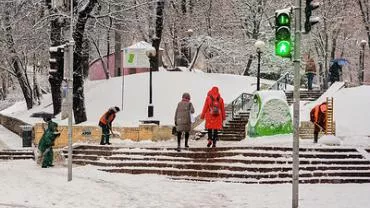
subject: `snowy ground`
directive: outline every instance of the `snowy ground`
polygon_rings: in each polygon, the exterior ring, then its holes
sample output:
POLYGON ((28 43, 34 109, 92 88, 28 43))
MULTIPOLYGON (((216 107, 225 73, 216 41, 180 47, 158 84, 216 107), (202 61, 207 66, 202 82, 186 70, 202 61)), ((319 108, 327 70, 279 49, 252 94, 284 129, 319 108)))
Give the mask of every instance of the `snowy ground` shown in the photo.
MULTIPOLYGON (((292 188, 291 184, 269 185, 252 185, 221 183, 217 182, 211 183, 201 182, 173 181, 162 176, 150 175, 140 175, 114 174, 97 171, 93 166, 73 167, 73 178, 72 182, 67 182, 67 170, 64 166, 46 169, 41 169, 32 161, 28 161, 18 161, 0 162, 0 170, 1 174, 0 181, 2 185, 0 191, 0 207, 59 207, 63 208, 67 207, 82 208, 86 207, 149 208, 157 208, 162 207, 169 208, 214 207, 219 208, 223 207, 238 208, 284 208, 291 207, 291 198, 292 188)), ((336 185, 321 184, 317 185, 300 185, 300 208, 361 208, 368 207, 370 203, 368 195, 370 191, 370 184, 350 184, 336 185)))
MULTIPOLYGON (((205 182, 175 181, 169 179, 164 176, 150 175, 135 175, 108 173, 96 170, 94 166, 73 166, 73 178, 71 182, 67 182, 67 168, 62 164, 57 164, 54 168, 42 169, 32 160, 22 161, 0 161, 0 207, 61 208, 69 207, 80 208, 90 207, 139 208, 186 208, 199 207, 203 208, 212 207, 220 208, 224 207, 237 208, 284 208, 291 207, 292 184, 268 185, 258 185, 236 184, 217 182, 209 183, 205 182)), ((370 184, 364 184, 320 184, 312 185, 307 184, 299 186, 299 205, 303 208, 361 208, 368 207, 370 203, 370 184)), ((245 146, 260 145, 291 146, 292 142, 291 135, 285 135, 278 137, 267 137, 234 143, 220 141, 219 146, 245 146)), ((21 147, 21 138, 2 127, 0 127, 0 140, 6 148, 17 149, 21 147)), ((172 147, 176 144, 174 140, 163 142, 135 142, 112 140, 117 145, 144 147, 172 147)), ((343 146, 364 147, 370 147, 370 138, 362 137, 350 137, 340 139, 343 146)), ((204 147, 205 140, 195 141, 191 140, 189 144, 193 147, 204 147)), ((301 146, 324 146, 324 144, 312 144, 312 140, 301 140, 301 146)))

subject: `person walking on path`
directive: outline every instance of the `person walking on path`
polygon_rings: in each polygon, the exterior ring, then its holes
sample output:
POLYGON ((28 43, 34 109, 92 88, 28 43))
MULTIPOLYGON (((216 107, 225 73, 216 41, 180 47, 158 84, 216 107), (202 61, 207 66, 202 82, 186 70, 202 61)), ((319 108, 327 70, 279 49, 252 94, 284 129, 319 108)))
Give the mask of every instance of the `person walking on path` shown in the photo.
POLYGON ((180 148, 181 138, 184 131, 185 141, 185 148, 189 148, 188 141, 191 128, 191 114, 195 113, 193 105, 190 101, 190 94, 185 92, 182 96, 182 100, 178 103, 175 114, 175 119, 174 117, 176 127, 177 135, 177 151, 180 151, 180 148))
POLYGON ((206 122, 205 127, 208 131, 208 140, 207 147, 210 147, 212 144, 212 147, 216 147, 216 143, 218 136, 218 131, 222 129, 223 127, 223 122, 226 118, 223 99, 220 94, 219 91, 218 87, 214 86, 208 93, 206 98, 204 104, 201 116, 201 119, 205 119, 206 122))
POLYGON ((110 141, 109 143, 110 136, 110 132, 114 132, 112 130, 112 123, 116 116, 116 113, 120 111, 120 108, 116 106, 108 109, 108 111, 104 113, 101 117, 99 121, 99 126, 100 126, 102 130, 102 134, 101 138, 100 145, 104 145, 106 144, 111 145, 110 141))
POLYGON ((337 62, 333 62, 329 69, 329 75, 331 84, 330 84, 331 86, 334 82, 339 81, 340 81, 342 73, 342 66, 337 62))
POLYGON ((57 131, 58 126, 59 125, 51 120, 48 120, 47 125, 48 123, 48 126, 46 130, 42 136, 40 140, 38 148, 41 154, 42 166, 42 168, 52 167, 53 165, 53 148, 56 138, 60 136, 60 132, 57 131))
POLYGON ((318 135, 320 131, 320 130, 325 131, 326 127, 326 118, 327 104, 328 103, 324 102, 320 104, 315 106, 311 111, 310 114, 310 121, 314 123, 314 143, 317 143, 318 141, 318 135))
POLYGON ((308 59, 306 65, 305 71, 307 76, 308 84, 308 90, 312 90, 313 79, 316 74, 316 65, 314 59, 308 55, 308 59))

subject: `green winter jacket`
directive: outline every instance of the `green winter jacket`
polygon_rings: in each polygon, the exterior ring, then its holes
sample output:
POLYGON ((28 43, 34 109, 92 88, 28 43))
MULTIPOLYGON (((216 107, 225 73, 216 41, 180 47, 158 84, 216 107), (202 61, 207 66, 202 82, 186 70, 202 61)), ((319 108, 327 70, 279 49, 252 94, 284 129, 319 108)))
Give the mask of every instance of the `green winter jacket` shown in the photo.
POLYGON ((38 148, 41 152, 43 152, 49 148, 54 145, 55 138, 56 139, 60 134, 57 130, 58 124, 52 121, 49 121, 48 123, 48 127, 44 133, 41 139, 40 140, 38 148))

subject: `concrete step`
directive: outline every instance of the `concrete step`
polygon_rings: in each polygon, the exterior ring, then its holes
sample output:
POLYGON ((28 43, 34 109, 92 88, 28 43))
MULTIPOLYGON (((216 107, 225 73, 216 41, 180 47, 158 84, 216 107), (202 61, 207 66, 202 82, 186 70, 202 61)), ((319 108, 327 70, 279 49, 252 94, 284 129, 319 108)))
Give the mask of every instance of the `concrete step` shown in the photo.
MULTIPOLYGON (((74 161, 80 160, 87 161, 95 161, 101 159, 106 160, 106 162, 113 161, 143 161, 147 162, 154 161, 158 161, 170 163, 173 162, 181 162, 204 163, 208 164, 213 163, 225 163, 229 164, 234 163, 250 165, 269 165, 273 164, 278 165, 292 165, 292 159, 279 160, 272 158, 250 158, 238 159, 214 158, 202 158, 196 159, 184 158, 172 157, 152 156, 140 157, 122 156, 116 155, 118 156, 105 157, 93 155, 73 155, 74 161)), ((353 165, 351 166, 358 165, 358 166, 365 165, 370 165, 370 161, 361 159, 353 159, 341 160, 335 159, 327 160, 305 159, 300 159, 300 165, 353 165)))
MULTIPOLYGON (((210 178, 202 177, 204 178, 196 177, 183 177, 179 176, 181 177, 170 177, 171 179, 176 180, 194 181, 207 182, 219 182, 234 183, 255 184, 275 184, 292 183, 292 179, 287 178, 285 179, 261 179, 256 181, 250 180, 240 180, 242 179, 236 180, 222 179, 214 178, 210 178)), ((299 183, 302 184, 319 184, 317 183, 326 184, 334 184, 355 183, 370 183, 370 178, 334 178, 336 179, 330 178, 306 178, 300 177, 299 179, 299 183)))
MULTIPOLYGON (((140 167, 163 168, 187 169, 190 170, 207 170, 211 171, 216 170, 226 170, 236 172, 257 172, 261 173, 278 172, 287 172, 292 170, 292 165, 287 164, 279 166, 273 166, 267 165, 263 166, 259 165, 244 164, 234 165, 224 165, 221 163, 217 164, 213 163, 195 163, 191 161, 186 162, 170 161, 172 162, 149 161, 131 161, 102 161, 80 160, 75 159, 74 164, 85 165, 92 165, 104 167, 133 167, 137 168, 140 167)), ((356 170, 361 171, 370 171, 370 165, 352 165, 348 166, 338 165, 309 165, 301 165, 299 170, 303 172, 308 171, 319 171, 338 170, 345 171, 349 170, 352 171, 356 170)))
MULTIPOLYGON (((262 151, 277 151, 292 152, 292 147, 268 146, 231 146, 229 147, 218 147, 217 150, 218 152, 223 151, 249 150, 262 151)), ((300 147, 299 150, 301 152, 322 152, 343 153, 358 153, 356 148, 340 147, 300 147)), ((115 150, 137 150, 137 147, 130 147, 111 145, 78 145, 73 148, 73 150, 106 150, 110 151, 115 150)), ((144 148, 140 148, 138 149, 145 150, 157 151, 159 150, 163 151, 168 150, 175 150, 175 148, 153 147, 146 147, 144 148)), ((188 151, 193 152, 201 152, 208 151, 208 148, 197 147, 195 148, 189 148, 188 151)), ((63 149, 63 151, 67 152, 67 149, 63 149)))
MULTIPOLYGON (((253 179, 257 180, 264 179, 287 179, 287 178, 291 179, 292 175, 291 171, 287 172, 261 173, 239 173, 231 172, 233 173, 223 172, 218 172, 199 170, 182 170, 180 171, 176 169, 141 168, 105 168, 100 170, 115 173, 143 174, 154 174, 172 176, 179 176, 202 177, 215 178, 238 179, 240 178, 245 179, 253 179)), ((326 171, 319 171, 317 172, 299 173, 299 177, 306 178, 316 177, 317 178, 325 178, 329 177, 333 178, 340 177, 351 177, 370 179, 370 171, 342 171, 338 172, 326 171)))
POLYGON ((19 160, 30 159, 34 159, 34 153, 32 149, 28 149, 26 150, 1 150, 0 153, 0 160, 19 160))
MULTIPOLYGON (((189 148, 183 149, 179 152, 175 151, 175 148, 142 148, 111 146, 90 145, 83 145, 74 147, 73 154, 73 163, 80 165, 92 165, 103 171, 120 173, 141 174, 158 174, 181 180, 186 179, 200 181, 216 181, 246 183, 290 183, 292 179, 292 148, 288 147, 256 146, 208 148, 189 148)), ((358 183, 370 181, 370 160, 365 158, 354 148, 330 147, 326 148, 318 147, 316 148, 300 148, 299 160, 300 166, 300 179, 306 183, 332 183, 347 182, 358 183)), ((63 150, 65 158, 68 150, 63 150)))
MULTIPOLYGON (((175 150, 159 151, 138 150, 132 151, 125 150, 119 151, 113 151, 91 150, 78 150, 80 149, 73 150, 73 154, 97 155, 102 156, 125 155, 129 155, 136 156, 134 155, 149 156, 153 156, 157 155, 175 157, 200 158, 207 158, 230 157, 236 156, 253 157, 261 157, 284 158, 291 158, 293 152, 282 152, 276 151, 272 152, 250 151, 218 151, 216 147, 216 149, 208 149, 205 151, 197 151, 175 152, 175 150)), ((327 152, 301 152, 299 156, 302 158, 307 158, 330 159, 360 159, 364 157, 358 152, 344 153, 346 154, 327 152)), ((66 149, 63 153, 67 154, 66 149)))

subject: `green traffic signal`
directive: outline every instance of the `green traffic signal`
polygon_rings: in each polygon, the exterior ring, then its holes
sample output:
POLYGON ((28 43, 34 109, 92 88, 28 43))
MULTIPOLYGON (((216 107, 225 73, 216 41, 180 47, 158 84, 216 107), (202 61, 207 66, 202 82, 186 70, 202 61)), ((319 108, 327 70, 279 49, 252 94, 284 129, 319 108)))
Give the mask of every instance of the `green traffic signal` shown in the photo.
POLYGON ((280 26, 290 26, 290 18, 288 14, 284 13, 283 13, 279 15, 278 14, 277 21, 277 25, 280 26))
POLYGON ((291 11, 286 9, 282 10, 277 10, 275 13, 275 53, 277 56, 284 57, 291 57, 292 48, 291 31, 291 27, 290 29, 291 23, 291 11))
POLYGON ((275 50, 276 54, 277 55, 283 57, 290 57, 291 49, 291 43, 288 41, 281 41, 277 42, 275 50))

